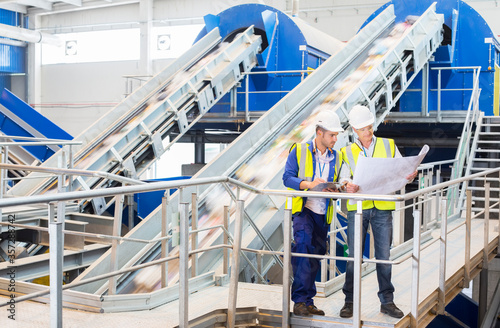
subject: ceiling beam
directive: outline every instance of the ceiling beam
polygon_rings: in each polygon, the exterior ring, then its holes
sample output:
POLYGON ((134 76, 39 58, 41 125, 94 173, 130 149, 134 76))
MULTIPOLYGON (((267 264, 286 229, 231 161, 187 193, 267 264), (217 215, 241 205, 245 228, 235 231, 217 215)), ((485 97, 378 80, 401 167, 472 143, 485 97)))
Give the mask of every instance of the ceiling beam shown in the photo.
POLYGON ((79 11, 84 10, 96 9, 101 8, 117 6, 133 4, 137 4, 141 1, 137 0, 116 0, 112 2, 104 0, 98 0, 94 1, 84 1, 80 7, 75 7, 75 6, 63 3, 55 3, 51 11, 44 10, 35 8, 28 8, 28 14, 33 15, 48 15, 79 11))
POLYGON ((14 2, 27 6, 31 6, 47 10, 52 10, 52 3, 48 1, 44 0, 12 0, 12 2, 14 2))
POLYGON ((1 1, 0 2, 0 9, 2 9, 19 13, 26 14, 27 14, 27 7, 23 5, 21 5, 17 3, 5 3, 1 1))
POLYGON ((63 2, 71 5, 78 6, 78 7, 82 6, 82 0, 48 0, 53 3, 58 2, 63 2))

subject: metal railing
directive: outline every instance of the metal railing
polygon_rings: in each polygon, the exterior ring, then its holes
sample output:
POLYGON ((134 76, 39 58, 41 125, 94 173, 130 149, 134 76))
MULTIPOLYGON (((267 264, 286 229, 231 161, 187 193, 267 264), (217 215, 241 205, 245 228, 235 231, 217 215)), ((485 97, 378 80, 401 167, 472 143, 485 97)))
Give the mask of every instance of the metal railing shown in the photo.
MULTIPOLYGON (((470 67, 441 67, 431 68, 438 71, 438 84, 437 93, 438 97, 437 108, 438 122, 440 121, 441 113, 441 93, 444 91, 471 91, 471 96, 469 102, 465 121, 459 143, 452 172, 451 179, 455 179, 470 174, 469 164, 471 160, 470 156, 476 146, 477 140, 477 133, 471 146, 471 139, 474 132, 474 126, 479 126, 483 113, 479 111, 479 98, 481 91, 479 84, 480 66, 472 66, 470 67), (441 89, 441 74, 442 70, 473 71, 473 82, 472 89, 441 89), (464 175, 463 171, 467 162, 467 169, 464 175)), ((450 212, 452 208, 461 207, 465 196, 465 189, 462 185, 462 193, 458 196, 458 185, 453 191, 449 193, 448 206, 450 212), (453 202, 449 201, 452 197, 455 201, 453 202)))
MULTIPOLYGON (((290 324, 290 281, 291 256, 298 256, 315 258, 332 261, 354 261, 354 312, 352 326, 358 328, 361 324, 361 263, 383 263, 397 265, 410 258, 412 262, 411 326, 417 328, 419 321, 419 272, 421 251, 430 245, 421 246, 421 235, 430 223, 422 219, 424 213, 417 207, 433 194, 438 198, 436 211, 441 214, 436 223, 441 229, 441 237, 432 242, 439 242, 441 248, 439 292, 437 301, 439 313, 443 313, 445 304, 446 254, 448 223, 457 218, 459 208, 451 217, 447 211, 447 194, 454 187, 477 177, 491 175, 499 176, 500 168, 497 168, 461 178, 428 186, 422 189, 402 195, 371 195, 259 189, 227 177, 218 177, 177 181, 171 181, 86 191, 77 191, 13 198, 0 199, 0 209, 10 206, 42 203, 48 205, 50 242, 50 288, 17 298, 17 302, 38 297, 50 293, 51 323, 53 327, 62 327, 62 291, 84 284, 99 280, 108 280, 108 294, 113 294, 116 290, 116 276, 135 271, 152 265, 162 265, 162 286, 167 287, 168 261, 179 260, 179 327, 188 327, 189 295, 188 281, 190 276, 188 262, 201 252, 223 250, 225 273, 229 262, 227 249, 232 249, 230 282, 229 287, 227 327, 234 327, 241 254, 246 251, 262 255, 274 255, 283 257, 283 277, 282 326, 287 328, 290 324), (357 249, 353 257, 308 255, 291 252, 291 209, 287 206, 283 211, 283 251, 257 250, 243 247, 242 239, 245 205, 245 200, 241 198, 241 189, 253 194, 288 198, 290 204, 293 196, 344 199, 354 199, 359 207, 355 217, 355 234, 357 249), (183 188, 207 184, 230 184, 236 188, 237 200, 233 209, 234 230, 232 236, 229 232, 229 207, 224 207, 224 223, 208 228, 199 228, 192 222, 191 232, 189 227, 190 215, 190 203, 179 202, 179 212, 180 218, 178 255, 170 253, 167 242, 173 238, 168 232, 170 214, 166 212, 168 197, 162 203, 162 230, 159 237, 151 240, 139 240, 119 236, 118 224, 121 220, 121 208, 123 195, 159 190, 166 190, 167 196, 169 189, 177 188, 182 192, 183 188), (112 236, 94 234, 93 237, 112 240, 110 272, 80 281, 62 285, 62 270, 64 234, 81 235, 86 233, 63 230, 65 219, 65 202, 72 200, 105 197, 114 196, 118 207, 115 211, 115 228, 112 236), (361 206, 363 200, 373 200, 403 202, 407 200, 413 200, 414 229, 413 252, 396 260, 385 260, 363 259, 360 244, 362 215, 361 206), (119 242, 124 240, 143 243, 160 243, 162 247, 162 258, 146 263, 117 269, 116 261, 119 242), (226 236, 222 244, 201 248, 188 237, 207 229, 222 229, 226 236)), ((462 225, 466 224, 464 286, 468 284, 470 277, 470 245, 471 199, 469 191, 467 199, 467 216, 462 225)), ((483 215, 485 220, 484 261, 488 261, 488 231, 489 209, 499 205, 500 201, 490 206, 488 196, 486 209, 475 216, 483 215)), ((196 221, 197 215, 192 211, 197 208, 196 195, 192 195, 191 221, 196 221)), ((12 222, 1 225, 10 225, 9 229, 25 228, 41 230, 45 228, 20 226, 12 222)), ((489 184, 485 189, 489 192, 489 184)))
POLYGON ((249 79, 251 75, 275 75, 280 74, 284 77, 287 75, 291 75, 291 77, 298 77, 293 74, 300 74, 301 81, 305 78, 305 74, 311 73, 311 70, 284 70, 280 71, 266 71, 258 72, 260 71, 245 72, 245 92, 236 92, 236 89, 230 90, 233 95, 231 98, 231 105, 233 116, 237 107, 236 100, 236 94, 245 94, 245 121, 250 122, 251 120, 249 107, 249 100, 250 94, 286 94, 292 91, 292 90, 263 91, 250 91, 249 87, 250 83, 249 79))

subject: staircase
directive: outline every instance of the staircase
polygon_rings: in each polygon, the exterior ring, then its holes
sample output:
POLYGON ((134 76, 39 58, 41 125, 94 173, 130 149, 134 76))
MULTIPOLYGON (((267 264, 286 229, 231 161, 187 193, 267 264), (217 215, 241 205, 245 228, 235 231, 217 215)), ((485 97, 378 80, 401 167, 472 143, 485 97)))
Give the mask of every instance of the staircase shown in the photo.
MULTIPOLYGON (((500 166, 500 117, 482 117, 478 121, 472 147, 469 166, 467 169, 469 175, 500 166)), ((472 191, 472 200, 474 203, 474 210, 478 212, 484 209, 485 195, 484 187, 486 182, 490 183, 490 206, 499 200, 499 192, 500 188, 498 176, 491 176, 486 178, 476 178, 469 184, 468 189, 472 191)), ((490 218, 498 218, 499 209, 496 205, 493 209, 490 209, 490 218)))

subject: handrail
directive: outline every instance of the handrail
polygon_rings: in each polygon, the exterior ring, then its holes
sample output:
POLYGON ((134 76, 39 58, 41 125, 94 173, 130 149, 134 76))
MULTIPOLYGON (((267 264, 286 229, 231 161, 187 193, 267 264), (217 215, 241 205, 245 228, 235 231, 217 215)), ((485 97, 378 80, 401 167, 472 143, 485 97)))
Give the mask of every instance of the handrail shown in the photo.
POLYGON ((26 165, 8 164, 0 163, 0 169, 5 169, 20 170, 36 172, 46 172, 56 174, 87 176, 96 177, 100 177, 120 182, 127 184, 136 185, 141 184, 145 184, 147 183, 140 180, 129 178, 111 173, 103 171, 95 171, 74 169, 58 168, 26 165))
MULTIPOLYGON (((41 203, 58 202, 77 199, 128 194, 132 193, 171 189, 203 184, 220 183, 229 183, 256 194, 265 195, 275 195, 289 197, 297 196, 306 197, 349 199, 355 199, 359 203, 368 199, 390 201, 403 201, 416 198, 434 191, 447 188, 475 178, 500 172, 500 167, 434 185, 402 195, 375 195, 317 192, 305 191, 273 190, 259 189, 229 177, 197 178, 199 179, 154 182, 147 184, 109 188, 101 190, 79 191, 68 192, 51 195, 43 195, 5 199, 0 199, 0 208, 12 205, 41 203)), ((80 281, 75 284, 71 283, 61 288, 65 289, 98 280, 102 280, 149 266, 165 263, 173 259, 186 259, 191 255, 198 253, 217 249, 234 247, 246 251, 253 251, 240 246, 235 238, 233 246, 225 244, 201 248, 189 251, 185 246, 179 256, 167 257, 144 264, 137 265, 80 281)), ((292 253, 288 247, 282 252, 277 252, 262 250, 258 253, 283 255, 285 259, 289 255, 294 256, 351 261, 356 262, 356 258, 349 258, 327 255, 323 256, 292 253)), ((368 263, 376 263, 399 264, 411 257, 418 262, 420 251, 430 246, 420 246, 420 236, 415 236, 418 250, 414 250, 413 256, 404 256, 395 260, 364 260, 368 263)), ((17 301, 34 298, 49 293, 49 289, 17 298, 17 301)), ((240 206, 239 214, 236 215, 236 220, 242 221, 244 208, 240 206)), ((415 231, 420 235, 420 220, 415 220, 415 231)), ((154 242, 171 238, 168 236, 155 238, 154 242)), ((95 234, 101 238, 110 238, 111 236, 95 234)), ((498 206, 497 202, 489 207, 498 206)), ((187 204, 184 204, 184 210, 187 210, 187 204)), ((441 222, 447 222, 445 216, 441 222)), ((73 232, 67 232, 71 234, 82 234, 73 232)), ((185 237, 182 243, 187 243, 185 237)), ((189 230, 183 233, 189 234, 189 230)), ((0 307, 8 304, 0 304, 0 307)), ((133 240, 140 242, 146 241, 133 240)), ((358 238, 360 232, 358 229, 358 238)))
POLYGON ((265 189, 257 188, 232 178, 221 176, 209 178, 197 178, 182 180, 152 182, 145 184, 115 187, 85 191, 74 191, 62 193, 27 196, 0 199, 0 208, 8 206, 75 200, 100 197, 108 197, 113 196, 171 189, 180 189, 184 187, 208 184, 228 182, 249 191, 259 194, 267 194, 288 197, 310 197, 331 199, 331 198, 361 201, 367 200, 390 201, 400 202, 414 198, 421 195, 467 181, 482 176, 500 172, 500 167, 498 167, 453 180, 451 180, 401 195, 374 195, 370 194, 330 192, 298 191, 286 190, 265 189))

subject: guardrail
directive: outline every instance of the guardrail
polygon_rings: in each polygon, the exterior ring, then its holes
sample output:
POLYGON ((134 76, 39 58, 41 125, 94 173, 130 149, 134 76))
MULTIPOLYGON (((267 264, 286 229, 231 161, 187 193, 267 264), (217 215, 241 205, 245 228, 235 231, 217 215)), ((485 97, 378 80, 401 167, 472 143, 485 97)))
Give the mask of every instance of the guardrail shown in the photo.
MULTIPOLYGON (((190 276, 188 262, 201 252, 223 250, 225 273, 229 262, 227 249, 232 249, 228 304, 227 327, 234 327, 240 262, 242 252, 251 252, 263 255, 283 256, 283 299, 282 306, 284 314, 290 312, 290 267, 292 255, 338 261, 354 261, 354 306, 353 327, 360 327, 361 268, 362 262, 371 263, 384 263, 396 265, 411 257, 413 264, 411 315, 412 326, 418 326, 418 296, 420 253, 425 248, 421 246, 421 238, 423 231, 430 223, 422 219, 422 211, 417 208, 432 192, 439 199, 436 211, 441 214, 436 223, 441 229, 441 237, 433 242, 441 243, 440 284, 438 300, 438 313, 443 313, 445 302, 445 289, 446 237, 448 233, 448 222, 458 218, 459 210, 452 216, 448 215, 446 194, 455 186, 477 177, 491 175, 499 176, 500 168, 497 168, 461 178, 429 186, 419 190, 402 195, 372 195, 259 189, 228 177, 219 177, 174 181, 170 181, 86 191, 75 191, 24 197, 0 199, 0 209, 10 206, 30 204, 47 204, 49 209, 50 257, 50 287, 45 290, 16 298, 17 302, 38 297, 50 293, 51 326, 62 327, 62 291, 84 284, 99 280, 108 280, 108 294, 113 294, 116 290, 116 276, 135 271, 149 266, 162 265, 162 286, 167 286, 167 263, 174 260, 179 261, 179 317, 181 327, 188 327, 189 294, 188 281, 190 276), (351 257, 308 255, 291 252, 291 208, 283 208, 283 218, 284 240, 283 251, 255 250, 242 247, 242 238, 245 204, 241 190, 248 191, 248 195, 252 194, 290 198, 294 196, 344 199, 354 199, 359 206, 355 218, 355 233, 357 252, 351 257), (124 195, 159 190, 167 190, 178 187, 180 193, 185 187, 205 184, 229 184, 236 188, 237 201, 233 207, 234 219, 234 231, 232 236, 229 231, 229 207, 224 207, 224 223, 208 228, 189 228, 190 214, 196 220, 196 196, 192 196, 192 204, 182 202, 178 205, 180 209, 179 244, 178 255, 169 254, 168 242, 173 236, 168 233, 169 226, 167 208, 168 197, 162 201, 162 230, 159 237, 151 240, 139 240, 120 236, 118 227, 121 220, 121 207, 124 195), (117 205, 115 212, 115 228, 112 235, 93 234, 93 237, 112 240, 112 259, 109 273, 62 286, 62 259, 64 234, 84 235, 88 233, 63 230, 65 218, 65 201, 114 196, 117 205), (403 202, 407 200, 413 200, 414 231, 413 252, 395 261, 367 259, 363 260, 360 245, 362 215, 361 206, 363 200, 374 200, 403 202), (160 243, 162 247, 162 258, 146 263, 127 267, 117 270, 116 261, 118 243, 124 240, 143 243, 160 243), (208 229, 223 229, 225 236, 223 244, 199 248, 189 237, 208 229)), ((468 193, 467 214, 465 223, 468 233, 464 244, 465 250, 465 284, 470 280, 470 246, 471 198, 468 193)), ((495 206, 499 206, 500 202, 490 205, 487 196, 486 209, 474 216, 483 215, 485 220, 489 222, 489 209, 495 206)), ((10 225, 9 231, 20 228, 41 230, 45 228, 18 225, 12 222, 1 225, 10 225)), ((485 223, 484 260, 487 266, 488 231, 485 223)), ((288 327, 290 323, 289 315, 282 316, 282 327, 288 327)), ((488 183, 485 192, 490 192, 488 183)), ((192 222, 192 227, 197 226, 192 222)))

